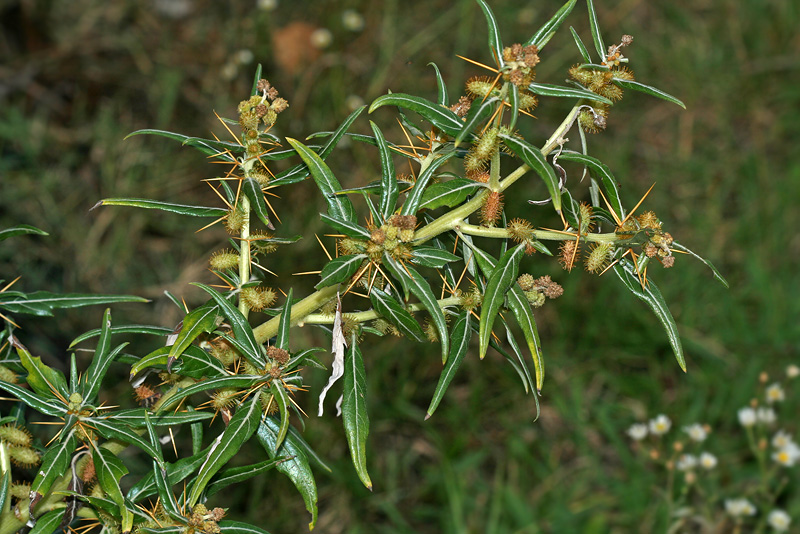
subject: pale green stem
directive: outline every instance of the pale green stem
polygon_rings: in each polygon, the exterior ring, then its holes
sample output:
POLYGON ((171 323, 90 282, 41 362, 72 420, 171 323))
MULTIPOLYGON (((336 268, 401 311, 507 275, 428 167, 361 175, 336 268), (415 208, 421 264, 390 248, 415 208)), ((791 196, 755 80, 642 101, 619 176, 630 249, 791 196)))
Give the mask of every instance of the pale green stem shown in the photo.
MULTIPOLYGON (((251 247, 250 240, 250 201, 246 196, 240 195, 239 202, 240 208, 244 214, 244 219, 240 234, 239 277, 239 289, 250 280, 251 247)), ((240 293, 239 306, 239 310, 246 319, 249 313, 249 308, 240 293)))
MULTIPOLYGON (((491 228, 469 224, 465 222, 461 222, 453 228, 465 234, 479 237, 500 238, 512 238, 511 234, 507 228, 491 228)), ((574 240, 575 236, 568 233, 545 230, 532 230, 532 238, 536 240, 574 240)), ((581 236, 581 240, 586 242, 603 243, 611 243, 621 240, 615 233, 605 233, 603 234, 588 234, 581 236)))
MULTIPOLYGON (((333 324, 335 317, 329 314, 308 314, 305 318, 298 322, 298 326, 303 326, 309 324, 333 324)), ((382 315, 373 310, 360 312, 348 313, 344 315, 360 323, 378 318, 382 315)), ((451 306, 459 305, 461 301, 461 297, 448 297, 437 301, 440 308, 451 306)), ((405 309, 410 312, 425 311, 425 306, 420 303, 406 305, 405 309)))
MULTIPOLYGON (((323 288, 310 295, 296 304, 291 308, 290 323, 294 325, 335 297, 337 293, 341 289, 341 285, 337 284, 323 288)), ((258 343, 264 343, 277 334, 279 327, 282 315, 279 315, 253 329, 253 332, 258 343)))

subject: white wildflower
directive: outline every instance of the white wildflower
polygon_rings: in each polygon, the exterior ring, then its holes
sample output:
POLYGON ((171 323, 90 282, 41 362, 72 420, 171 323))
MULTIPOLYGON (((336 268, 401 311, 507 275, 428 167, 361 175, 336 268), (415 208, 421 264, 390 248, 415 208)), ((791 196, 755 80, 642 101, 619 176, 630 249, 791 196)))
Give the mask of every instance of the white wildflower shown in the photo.
POLYGON ((698 462, 697 458, 693 455, 689 454, 682 454, 679 458, 676 464, 676 468, 680 471, 688 471, 693 469, 697 466, 698 462))
POLYGON ((792 442, 777 450, 772 456, 773 460, 779 464, 786 467, 793 467, 797 461, 800 460, 800 447, 793 442, 792 442))
POLYGON ((766 388, 765 394, 766 402, 769 403, 780 402, 785 399, 785 394, 783 389, 779 383, 774 383, 766 388))
POLYGON ((630 438, 636 441, 640 441, 646 437, 648 432, 648 428, 646 424, 641 423, 637 423, 630 426, 626 432, 630 438))
POLYGON ((706 470, 710 470, 715 468, 718 463, 717 457, 711 453, 707 452, 702 452, 699 457, 699 463, 702 468, 706 470))
POLYGON ((786 367, 786 374, 788 378, 792 379, 797 377, 800 376, 800 367, 794 364, 792 364, 786 367))
POLYGON ((751 516, 756 514, 756 508, 750 501, 745 498, 741 498, 737 499, 725 499, 725 509, 728 514, 734 517, 751 516))
POLYGON ((745 427, 749 427, 753 426, 756 422, 757 418, 756 412, 753 408, 749 407, 745 407, 738 411, 738 418, 741 425, 745 427))
POLYGON ((704 426, 698 423, 696 423, 691 425, 687 426, 683 429, 689 436, 690 440, 697 442, 701 442, 706 439, 708 434, 704 426))
POLYGON ((768 524, 776 531, 787 531, 789 527, 791 522, 791 518, 788 513, 780 509, 776 509, 771 511, 768 515, 767 520, 768 524))
POLYGON ((656 418, 649 420, 649 429, 652 434, 659 436, 665 434, 670 430, 671 426, 671 421, 665 414, 659 414, 656 418))
POLYGON ((793 442, 793 438, 789 433, 784 430, 778 430, 774 435, 771 442, 772 446, 779 449, 787 446, 793 442))
POLYGON ((757 409, 756 415, 759 422, 765 424, 772 424, 776 421, 777 417, 775 411, 771 408, 761 407, 757 409))

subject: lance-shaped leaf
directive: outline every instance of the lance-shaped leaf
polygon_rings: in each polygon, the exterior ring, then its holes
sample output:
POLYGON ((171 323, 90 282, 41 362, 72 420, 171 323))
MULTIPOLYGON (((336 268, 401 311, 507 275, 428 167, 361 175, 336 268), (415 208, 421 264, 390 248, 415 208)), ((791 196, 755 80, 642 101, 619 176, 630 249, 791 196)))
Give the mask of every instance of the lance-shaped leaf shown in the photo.
POLYGON ((454 146, 458 147, 462 141, 468 137, 475 129, 491 116, 496 108, 499 98, 494 96, 481 101, 478 106, 476 102, 471 106, 461 130, 454 140, 454 146))
POLYGON ((61 440, 50 445, 42 457, 41 464, 31 485, 31 500, 32 504, 38 502, 50 489, 54 481, 65 473, 69 466, 71 457, 77 445, 77 439, 75 438, 74 431, 71 430, 66 436, 63 436, 61 440))
POLYGON ((447 327, 443 311, 439 306, 436 298, 428 282, 412 267, 406 263, 402 264, 387 254, 384 254, 385 263, 395 278, 400 279, 407 288, 417 297, 428 312, 438 331, 441 345, 442 357, 442 361, 445 362, 449 351, 449 341, 447 327))
POLYGON ((503 47, 496 20, 488 4, 483 0, 476 0, 483 12, 487 21, 488 31, 488 43, 491 54, 501 67, 503 63, 502 55, 503 47))
POLYGON ((43 235, 50 235, 46 232, 33 226, 25 224, 21 224, 16 226, 0 230, 0 241, 20 235, 30 234, 43 235))
MULTIPOLYGON (((272 394, 272 400, 277 403, 281 419, 280 426, 276 440, 276 450, 281 446, 285 438, 289 428, 289 401, 286 389, 283 386, 279 381, 273 380, 271 384, 270 390, 272 394)), ((268 407, 266 411, 270 411, 268 407)))
MULTIPOLYGON (((173 371, 189 377, 199 379, 211 376, 225 376, 229 374, 223 364, 217 359, 196 346, 190 345, 184 351, 178 363, 172 366, 173 371)), ((153 367, 166 367, 168 360, 168 353, 172 347, 166 346, 155 350, 134 363, 131 368, 130 377, 133 377, 144 370, 153 367)))
POLYGON ((438 269, 450 262, 461 260, 459 257, 443 249, 432 247, 418 247, 413 250, 412 262, 423 266, 438 269))
POLYGON ((257 438, 269 456, 272 460, 279 456, 284 456, 291 458, 275 466, 278 471, 288 476, 300 493, 304 501, 306 508, 313 517, 308 528, 313 529, 317 519, 318 510, 317 505, 318 496, 315 480, 309 464, 309 460, 303 447, 298 444, 298 438, 290 431, 280 448, 276 451, 274 446, 276 442, 280 428, 279 423, 272 417, 263 417, 258 428, 257 438))
POLYGON ((138 447, 153 457, 160 455, 160 449, 157 449, 150 443, 136 432, 121 422, 116 420, 112 416, 107 418, 103 417, 87 417, 81 418, 81 422, 93 426, 101 436, 107 439, 115 439, 138 447))
POLYGON ((272 469, 280 463, 290 458, 278 457, 277 458, 263 461, 254 464, 229 468, 221 471, 215 476, 207 487, 205 494, 209 498, 223 489, 231 485, 245 481, 262 474, 272 469))
POLYGON ((375 310, 385 319, 397 328, 405 336, 417 342, 421 342, 425 340, 424 332, 419 324, 409 312, 395 299, 389 294, 374 286, 370 294, 370 299, 375 310))
POLYGON ((558 159, 561 160, 580 162, 590 169, 594 176, 599 177, 604 187, 609 202, 616 213, 620 220, 624 220, 626 215, 620 199, 617 181, 607 166, 599 160, 593 157, 577 152, 568 150, 564 150, 559 154, 558 159))
POLYGON ((448 108, 432 102, 423 98, 403 93, 391 93, 377 98, 370 106, 369 113, 382 106, 391 105, 414 111, 419 114, 427 120, 434 126, 445 133, 453 137, 457 136, 463 125, 461 119, 452 111, 448 108))
POLYGON ((370 239, 371 235, 369 231, 355 223, 349 222, 321 213, 320 218, 323 222, 330 226, 334 229, 348 236, 360 239, 370 239))
POLYGON ((515 338, 506 321, 501 316, 501 321, 506 331, 506 338, 516 357, 519 367, 522 372, 522 376, 521 376, 526 394, 535 389, 535 383, 520 349, 520 347, 515 338))
MULTIPOLYGON (((166 463, 165 464, 168 481, 172 485, 182 482, 199 468, 205 460, 208 451, 206 449, 190 457, 185 457, 178 460, 172 464, 166 463)), ((128 493, 127 497, 129 501, 135 502, 156 494, 158 490, 154 477, 154 473, 151 471, 139 480, 131 489, 128 493)))
POLYGON ((22 345, 12 336, 11 343, 15 347, 21 363, 28 373, 26 381, 35 392, 48 399, 66 399, 69 395, 66 378, 60 371, 52 368, 43 363, 40 357, 33 357, 27 349, 22 345))
POLYGON ((153 479, 159 498, 159 502, 169 516, 175 519, 183 519, 181 512, 180 507, 172 490, 172 484, 169 478, 169 474, 163 466, 163 462, 154 459, 152 464, 153 468, 152 473, 153 479))
POLYGON ((128 469, 120 459, 110 451, 104 448, 99 447, 92 442, 92 457, 95 468, 98 484, 103 490, 119 507, 122 518, 122 530, 125 532, 131 532, 134 517, 131 511, 126 507, 123 494, 120 485, 121 478, 128 473, 128 469))
POLYGON ((61 509, 51 510, 41 516, 36 518, 35 526, 27 534, 53 534, 58 528, 66 511, 62 507, 61 509))
POLYGON ((362 355, 358 345, 355 333, 351 337, 350 349, 345 361, 344 386, 342 405, 343 422, 351 456, 356 471, 363 484, 371 491, 372 485, 366 466, 366 443, 369 431, 369 422, 366 401, 366 379, 362 355))
POLYGON ((59 294, 43 291, 39 291, 28 294, 18 294, 0 293, 0 308, 6 309, 11 313, 18 313, 41 316, 52 316, 53 309, 68 309, 93 305, 128 302, 148 302, 148 300, 137 296, 125 295, 66 294, 59 294))
POLYGON ((585 63, 591 63, 591 58, 587 49, 584 44, 582 40, 574 28, 570 25, 570 30, 573 36, 573 37, 585 63))
POLYGON ((519 87, 514 84, 510 84, 510 89, 508 102, 510 106, 511 110, 511 115, 508 127, 510 131, 514 131, 516 126, 519 114, 519 97, 520 93, 519 91, 519 87))
POLYGON ((268 208, 260 185, 254 178, 247 178, 242 183, 242 187, 245 194, 250 201, 253 209, 258 217, 269 229, 273 230, 275 228, 270 221, 268 208))
POLYGON ((183 399, 193 394, 215 389, 226 388, 246 389, 253 386, 266 382, 269 377, 265 377, 261 375, 236 375, 204 380, 182 389, 178 392, 168 398, 162 398, 162 403, 159 409, 159 413, 164 411, 175 405, 183 399))
POLYGON ((418 177, 401 210, 401 214, 406 215, 413 215, 418 211, 426 188, 431 178, 439 167, 457 153, 454 150, 446 154, 438 156, 418 177))
POLYGON ((253 81, 251 88, 251 96, 254 96, 258 94, 258 83, 262 77, 262 65, 263 64, 259 63, 256 68, 253 81))
POLYGON ((10 470, 6 470, 0 479, 0 511, 5 511, 9 508, 4 507, 8 498, 11 480, 10 479, 11 474, 10 470))
POLYGON ((81 392, 84 402, 89 403, 93 402, 99 390, 102 381, 115 355, 110 350, 110 341, 112 333, 111 326, 111 316, 110 309, 106 309, 103 318, 101 325, 101 333, 92 360, 91 364, 85 375, 82 386, 81 392))
POLYGON ((131 428, 142 428, 146 426, 148 420, 153 427, 166 426, 177 426, 206 420, 214 417, 214 413, 210 412, 192 411, 185 411, 176 413, 156 414, 152 414, 143 408, 132 409, 116 411, 107 419, 119 422, 131 428))
POLYGON ((555 97, 584 99, 609 104, 613 104, 613 102, 607 98, 585 89, 548 84, 538 83, 531 83, 528 88, 532 92, 537 95, 555 97))
POLYGON ((462 203, 470 194, 474 193, 477 189, 482 187, 482 184, 465 178, 459 178, 447 181, 431 184, 425 191, 422 197, 419 208, 422 209, 435 209, 442 206, 453 207, 462 203))
POLYGON ((714 266, 711 262, 703 258, 683 245, 674 241, 670 247, 687 253, 693 256, 697 259, 704 263, 713 273, 715 278, 727 288, 729 288, 729 284, 725 278, 721 274, 714 266))
POLYGON ((577 2, 577 0, 568 0, 553 16, 550 20, 546 23, 529 39, 525 42, 524 46, 534 45, 540 50, 542 49, 551 36, 559 27, 572 10, 577 2))
POLYGON ((173 360, 179 357, 194 341, 199 335, 211 332, 216 328, 219 305, 212 301, 210 301, 205 304, 193 310, 184 317, 181 328, 174 342, 171 346, 168 353, 168 359, 173 360))
POLYGON ((687 108, 682 101, 667 93, 657 88, 640 83, 633 80, 628 80, 616 78, 613 78, 613 82, 617 85, 625 89, 629 89, 640 92, 674 103, 685 109, 687 108))
POLYGON ((67 410, 66 406, 63 402, 52 397, 46 397, 31 391, 18 385, 0 380, 0 390, 4 390, 15 396, 25 404, 40 412, 48 415, 60 417, 64 415, 67 410))
MULTIPOLYGON (((181 142, 183 144, 195 148, 207 156, 219 157, 233 161, 233 159, 221 152, 217 142, 210 140, 201 139, 194 137, 162 130, 150 129, 141 129, 127 135, 125 139, 138 135, 154 135, 164 137, 181 142)), ((241 145, 236 144, 235 149, 240 150, 242 149, 241 145)))
POLYGON ((342 188, 339 182, 322 158, 312 150, 295 139, 286 138, 290 145, 296 150, 307 166, 314 180, 318 186, 328 206, 328 214, 333 218, 355 223, 357 218, 355 210, 349 198, 337 194, 342 188))
POLYGON ((593 0, 587 0, 587 5, 591 32, 594 44, 595 44, 596 50, 601 60, 605 60, 607 54, 605 45, 604 45, 602 36, 600 32, 597 18, 593 4, 593 0))
MULTIPOLYGON (((122 325, 111 327, 111 334, 131 334, 129 333, 165 336, 170 335, 173 329, 165 327, 150 325, 122 325)), ((88 339, 99 336, 103 330, 99 328, 84 333, 74 339, 70 344, 68 349, 72 349, 76 345, 88 339)))
POLYGON ((643 288, 635 269, 632 263, 623 259, 614 266, 614 271, 626 287, 636 296, 647 304, 659 319, 664 327, 676 358, 682 370, 686 372, 686 364, 680 337, 676 323, 658 287, 649 279, 643 288))
POLYGON ((289 351, 289 333, 291 325, 291 314, 293 289, 290 289, 285 301, 281 314, 278 331, 276 335, 275 347, 289 351))
MULTIPOLYGON (((380 206, 379 210, 384 222, 393 213, 396 206, 398 195, 398 187, 391 150, 380 129, 374 122, 370 121, 370 125, 373 131, 379 151, 382 172, 380 194, 380 206)), ((442 78, 438 70, 435 66, 438 78, 442 78)))
POLYGON ((498 262, 487 282, 481 307, 479 334, 480 358, 484 359, 488 347, 494 321, 504 301, 506 293, 516 280, 522 255, 524 254, 525 244, 523 243, 504 253, 498 262))
POLYGON ((544 363, 541 344, 533 312, 529 303, 522 290, 518 284, 513 284, 507 295, 507 302, 509 307, 512 311, 521 329, 533 359, 535 376, 535 386, 538 391, 542 390, 544 374, 544 363))
POLYGON ((510 149, 523 160, 523 162, 536 172, 543 180, 550 194, 554 208, 557 212, 561 212, 561 198, 559 182, 554 170, 548 163, 540 150, 521 139, 504 135, 501 135, 506 145, 510 149))
POLYGON ((219 437, 216 443, 212 446, 191 487, 187 500, 189 506, 194 506, 199 500, 203 491, 211 477, 219 471, 232 457, 236 455, 241 447, 255 432, 261 418, 261 404, 259 395, 253 395, 251 400, 246 404, 239 407, 223 433, 219 437))
POLYGON ((240 534, 270 534, 269 532, 250 524, 236 521, 225 520, 218 523, 221 533, 240 534))
POLYGON ((236 307, 235 307, 221 294, 212 288, 200 283, 193 283, 210 294, 219 306, 220 311, 228 321, 233 331, 235 338, 244 349, 243 355, 254 364, 261 368, 265 366, 266 362, 262 354, 261 347, 256 340, 252 328, 247 320, 236 307))
POLYGON ((341 256, 332 260, 324 266, 320 274, 321 278, 320 282, 314 287, 318 289, 340 283, 350 279, 358 270, 367 256, 363 254, 349 255, 341 256))
POLYGON ((100 206, 121 206, 136 207, 150 209, 157 209, 183 215, 198 217, 211 217, 216 218, 226 216, 227 210, 222 208, 214 207, 195 206, 178 204, 148 199, 128 198, 111 198, 99 201, 93 208, 100 206))
POLYGON ((439 104, 446 107, 449 106, 449 100, 446 86, 440 71, 438 67, 435 63, 431 62, 427 65, 434 67, 437 83, 437 100, 439 104))
POLYGON ((439 379, 430 404, 427 410, 426 420, 430 418, 438 406, 468 351, 472 330, 469 325, 470 319, 470 313, 464 309, 459 315, 451 329, 450 346, 450 352, 439 379))

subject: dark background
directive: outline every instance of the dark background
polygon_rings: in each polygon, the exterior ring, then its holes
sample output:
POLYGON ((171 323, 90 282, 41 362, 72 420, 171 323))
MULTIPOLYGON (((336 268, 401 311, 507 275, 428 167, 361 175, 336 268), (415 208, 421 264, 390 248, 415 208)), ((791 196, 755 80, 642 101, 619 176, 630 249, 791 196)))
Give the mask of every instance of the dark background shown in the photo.
MULTIPOLYGON (((612 277, 597 279, 577 270, 568 274, 543 265, 565 286, 565 296, 537 313, 548 368, 540 420, 512 370, 499 358, 468 358, 434 418, 422 421, 438 375, 437 354, 405 341, 367 342, 363 348, 369 380, 371 429, 369 451, 374 493, 364 490, 353 473, 339 420, 309 418, 305 436, 335 467, 333 475, 320 474, 320 532, 646 532, 663 528, 662 474, 634 455, 623 432, 631 423, 666 412, 678 427, 700 420, 715 429, 707 447, 718 455, 733 454, 718 482, 722 496, 738 496, 752 469, 743 454, 744 434, 736 425, 736 410, 754 397, 760 371, 780 379, 787 364, 798 362, 800 299, 798 283, 800 168, 796 145, 800 137, 800 7, 795 1, 705 0, 668 2, 596 1, 602 31, 609 44, 626 32, 636 38, 625 52, 638 79, 683 99, 688 110, 639 94, 629 94, 613 111, 607 132, 590 138, 590 152, 604 161, 623 184, 623 201, 630 207, 656 182, 643 208, 654 210, 677 239, 714 262, 731 284, 726 291, 700 262, 681 256, 672 270, 652 272, 676 318, 686 347, 689 374, 680 372, 658 321, 612 277)), ((214 280, 206 268, 208 254, 224 245, 225 234, 217 228, 195 234, 201 224, 172 215, 121 208, 89 209, 101 198, 135 196, 192 204, 218 205, 202 180, 222 174, 199 153, 156 137, 122 138, 139 128, 162 128, 197 136, 228 135, 213 115, 234 116, 236 103, 248 95, 257 63, 290 104, 273 133, 302 139, 311 132, 334 129, 355 106, 391 90, 436 97, 431 60, 440 66, 454 101, 465 78, 483 72, 455 57, 456 53, 488 64, 485 21, 474 1, 294 1, 269 9, 255 2, 82 0, 65 1, 0 1, 0 228, 26 222, 47 230, 50 237, 19 237, 0 246, 0 277, 9 281, 22 273, 16 289, 140 294, 155 301, 148 305, 115 307, 115 321, 174 325, 182 314, 163 297, 164 289, 193 302, 201 298, 188 282, 214 280), (363 16, 363 29, 348 28, 342 17, 347 8, 363 16), (329 30, 330 46, 315 49, 311 35, 320 28, 329 30)), ((275 473, 226 494, 233 517, 251 520, 275 534, 301 531, 307 522, 301 499, 288 482, 275 473)), ((21 319, 20 338, 52 361, 64 361, 65 346, 79 333, 99 325, 102 309, 88 309, 47 319, 21 319)), ((573 25, 588 45, 591 41, 582 1, 541 55, 537 80, 562 84, 567 68, 580 60, 567 26, 573 25)), ((521 2, 492 0, 505 44, 526 40, 562 3, 557 1, 521 2)), ((276 201, 286 234, 326 232, 316 218, 323 205, 313 187, 303 183, 276 201)), ((352 144, 331 157, 330 164, 345 187, 362 185, 377 177, 375 152, 352 144)), ((318 268, 319 245, 308 239, 271 258, 270 268, 281 275, 318 268)), ((543 99, 534 119, 523 120, 522 131, 534 141, 548 137, 571 104, 543 99)), ((325 375, 309 373, 312 390, 298 400, 311 413, 325 375)), ((797 474, 793 474, 784 506, 798 519, 797 474)), ((389 135, 398 135, 389 111, 372 116, 389 135)), ((512 216, 529 209, 522 198, 508 201, 512 216)), ((312 276, 296 282, 295 295, 313 286, 312 276)), ((797 394, 789 390, 786 414, 797 407, 797 394)), ((368 122, 361 116, 353 131, 368 132, 368 122)))

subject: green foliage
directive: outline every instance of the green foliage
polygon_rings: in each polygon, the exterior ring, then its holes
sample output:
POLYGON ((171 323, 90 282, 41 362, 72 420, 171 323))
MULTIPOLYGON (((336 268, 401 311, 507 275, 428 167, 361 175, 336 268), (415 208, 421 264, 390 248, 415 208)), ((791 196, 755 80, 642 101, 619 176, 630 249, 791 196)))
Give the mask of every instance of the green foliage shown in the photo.
MULTIPOLYGON (((1 388, 61 427, 55 438, 15 454, 29 453, 21 467, 38 464, 30 497, 16 497, 14 513, 8 507, 8 486, 18 475, 4 459, 0 492, 0 534, 20 529, 30 517, 38 519, 37 530, 47 532, 76 519, 62 512, 65 497, 83 500, 82 515, 120 532, 264 531, 252 525, 222 519, 224 510, 205 506, 222 489, 276 469, 299 490, 313 529, 318 517, 318 491, 313 466, 328 470, 295 427, 304 415, 293 395, 306 389, 302 367, 321 367, 313 353, 326 350, 298 334, 298 326, 315 325, 332 334, 334 358, 331 384, 344 375, 341 407, 344 432, 357 477, 371 490, 367 401, 370 394, 362 347, 369 347, 366 335, 390 332, 417 342, 427 339, 440 344, 442 365, 425 418, 437 410, 469 352, 473 332, 477 332, 479 358, 483 359, 491 346, 511 364, 538 412, 544 381, 544 354, 533 310, 562 292, 560 285, 542 281, 550 258, 524 259, 535 251, 550 253, 541 241, 562 242, 561 263, 570 270, 580 259, 579 246, 604 245, 624 289, 646 302, 661 322, 680 367, 687 370, 678 327, 648 269, 653 265, 673 266, 673 239, 652 211, 633 216, 639 205, 625 213, 617 181, 600 159, 590 155, 584 132, 604 131, 609 110, 628 88, 686 107, 669 94, 636 81, 605 48, 592 2, 588 1, 590 29, 601 62, 593 65, 576 31, 572 32, 585 65, 573 75, 574 87, 532 81, 540 52, 577 4, 569 0, 523 44, 504 47, 496 19, 487 1, 477 0, 488 25, 488 59, 494 80, 482 96, 473 80, 461 105, 472 109, 451 108, 444 78, 435 64, 437 101, 407 93, 390 93, 373 100, 368 111, 395 106, 405 135, 390 143, 376 121, 370 121, 371 135, 352 135, 350 139, 377 150, 379 181, 364 188, 344 189, 333 153, 366 106, 357 107, 333 133, 317 132, 306 139, 326 138, 324 146, 309 145, 287 136, 284 150, 271 129, 288 104, 257 70, 250 98, 238 104, 238 119, 221 119, 225 127, 240 126, 235 142, 203 139, 156 129, 139 130, 130 135, 164 136, 233 168, 211 185, 225 207, 208 207, 124 196, 102 200, 95 206, 135 207, 224 222, 239 262, 235 267, 212 269, 223 283, 222 289, 195 282, 212 300, 186 309, 182 323, 174 331, 157 326, 113 325, 107 310, 99 329, 78 336, 70 348, 97 336, 92 362, 79 377, 74 357, 69 376, 32 355, 15 337, 14 315, 51 315, 55 309, 146 300, 139 297, 2 290, 0 294, 3 328, 0 364, 21 382, 3 377, 1 388), (281 256, 292 256, 293 237, 272 236, 262 229, 284 232, 267 195, 310 177, 320 191, 321 221, 336 231, 337 258, 320 259, 318 290, 295 301, 289 277, 278 278, 286 296, 281 306, 272 306, 276 293, 265 286, 265 255, 278 248, 281 256), (529 214, 509 222, 502 195, 530 196, 523 176, 545 186, 550 199, 530 204, 553 205, 536 215, 544 219, 556 213, 563 230, 534 227, 529 214), (545 141, 517 130, 537 101, 568 99, 573 105, 559 125, 546 127, 552 135, 545 141), (139 410, 99 403, 113 365, 125 368, 143 405, 139 410), (164 426, 191 426, 191 454, 181 449, 175 462, 165 462, 160 435, 164 426), (119 334, 166 335, 167 343, 142 357, 124 353, 126 342, 112 347, 111 339, 119 334), (557 159, 583 164, 590 175, 589 201, 579 206, 580 191, 557 159), (228 466, 254 436, 269 457, 245 466, 228 466), (135 474, 127 446, 153 462, 145 475, 135 474), (206 439, 201 422, 218 415, 225 427, 206 439), (568 134, 578 128, 581 152, 565 150, 568 134), (368 208, 360 214, 347 192, 362 191, 368 208), (413 169, 412 181, 396 175, 396 158, 413 169), (275 174, 268 165, 290 159, 295 165, 275 174), (528 269, 542 274, 530 285, 518 281, 528 269), (89 495, 76 481, 82 477, 97 481, 89 495), (423 327, 414 316, 423 311, 431 322, 423 327), (610 227, 595 231, 596 219, 610 227)), ((0 240, 43 232, 23 223, 0 231, 0 240)), ((704 260, 722 283, 724 278, 704 260)))

